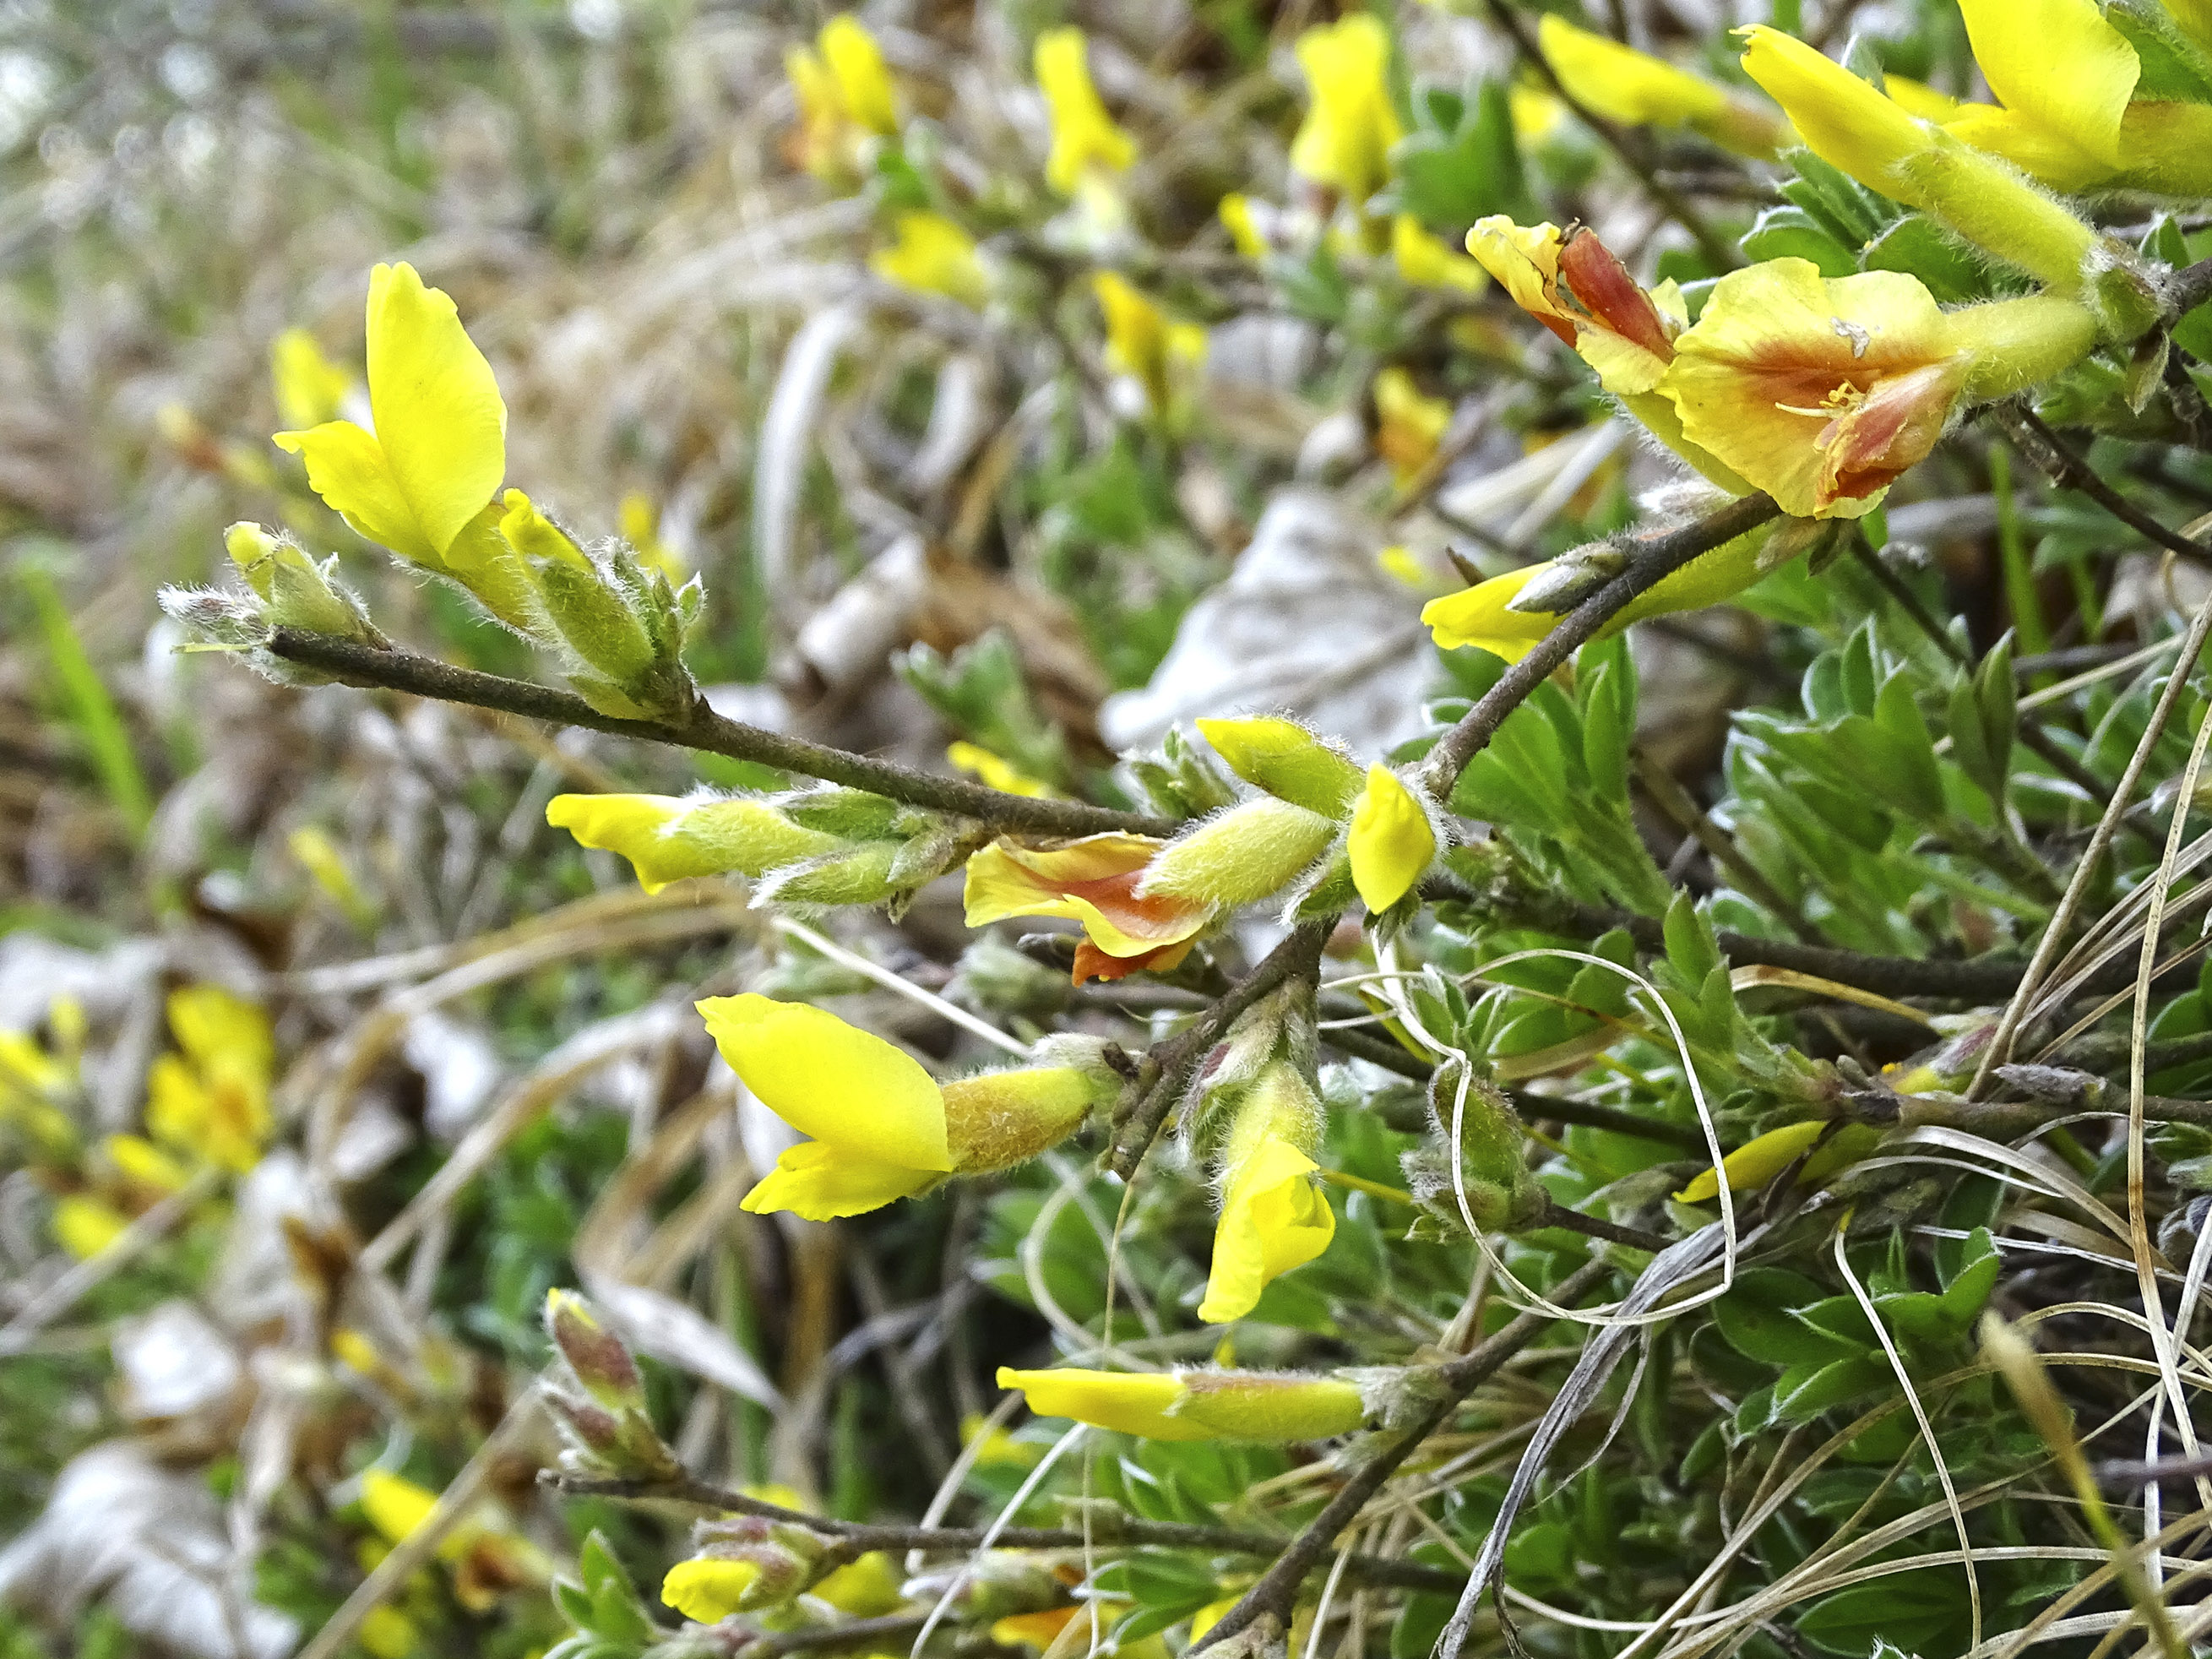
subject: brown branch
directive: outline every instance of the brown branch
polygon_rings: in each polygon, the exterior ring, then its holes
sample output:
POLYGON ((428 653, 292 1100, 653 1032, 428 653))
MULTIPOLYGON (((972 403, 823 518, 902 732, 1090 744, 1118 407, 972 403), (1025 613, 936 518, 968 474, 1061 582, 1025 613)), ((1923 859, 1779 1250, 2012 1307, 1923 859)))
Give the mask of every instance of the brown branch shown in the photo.
POLYGON ((743 1650, 750 1656, 773 1656, 866 1644, 904 1649, 926 1625, 926 1615, 901 1613, 854 1620, 837 1625, 784 1632, 749 1633, 743 1650))
POLYGON ((2180 269, 2166 283, 2164 296, 2166 315, 2171 320, 2177 320, 2197 306, 2212 300, 2212 259, 2205 259, 2180 269))
POLYGON ((1592 638, 1635 599, 1690 562, 1770 521, 1781 511, 1770 496, 1759 494, 1740 498, 1686 526, 1625 539, 1626 568, 1574 607, 1519 661, 1512 665, 1431 751, 1421 771, 1424 786, 1439 803, 1448 805, 1459 775, 1491 739, 1507 717, 1575 650, 1592 638))
POLYGON ((2056 485, 2087 495, 2112 516, 2148 540, 2195 565, 2212 567, 2212 549, 2170 529, 2127 500, 2021 401, 1990 405, 1989 413, 2010 438, 2017 449, 2056 485))
MULTIPOLYGON (((550 1470, 540 1473, 540 1481, 565 1493, 633 1502, 671 1502, 795 1524, 836 1540, 840 1547, 855 1555, 878 1550, 975 1551, 986 1544, 1010 1549, 1074 1550, 1089 1547, 1176 1548, 1209 1553, 1260 1557, 1277 1555, 1291 1540, 1228 1529, 1095 1513, 1088 1529, 1005 1527, 992 1534, 981 1528, 916 1527, 855 1522, 804 1514, 690 1477, 662 1482, 574 1474, 550 1470)), ((1354 1555, 1346 1570, 1371 1584, 1455 1594, 1462 1582, 1459 1575, 1407 1561, 1370 1555, 1354 1555)))
POLYGON ((1113 830, 1169 836, 1179 827, 1168 820, 1073 801, 1018 796, 963 779, 931 774, 728 720, 699 702, 682 721, 629 719, 604 714, 574 693, 464 668, 405 650, 378 648, 337 637, 289 628, 274 629, 264 647, 270 653, 353 686, 387 690, 744 760, 879 794, 902 803, 972 818, 993 829, 1073 839, 1113 830))
POLYGON ((1621 1244, 1655 1254, 1669 1247, 1675 1240, 1572 1209, 1547 1197, 1546 1209, 1533 1228, 1555 1227, 1589 1237, 1621 1244))
MULTIPOLYGON (((1449 1417, 1466 1395, 1489 1377, 1553 1322, 1553 1315, 1526 1310, 1462 1358, 1437 1365, 1431 1372, 1437 1396, 1412 1426, 1383 1436, 1346 1484, 1222 1619, 1190 1650, 1193 1654, 1225 1640, 1259 1621, 1270 1620, 1275 1631, 1286 1627, 1303 1581, 1385 1482, 1449 1417)), ((1577 1269, 1548 1294, 1555 1304, 1571 1306, 1611 1270, 1610 1263, 1595 1261, 1577 1269)))
POLYGON ((1234 1020, 1261 999, 1295 978, 1312 979, 1317 973, 1322 951, 1335 927, 1335 916, 1303 923, 1284 938, 1266 957, 1182 1032, 1156 1046, 1142 1063, 1113 1115, 1114 1139, 1108 1156, 1109 1169, 1126 1181, 1131 1177, 1150 1148, 1166 1116, 1183 1094, 1202 1060, 1234 1020))

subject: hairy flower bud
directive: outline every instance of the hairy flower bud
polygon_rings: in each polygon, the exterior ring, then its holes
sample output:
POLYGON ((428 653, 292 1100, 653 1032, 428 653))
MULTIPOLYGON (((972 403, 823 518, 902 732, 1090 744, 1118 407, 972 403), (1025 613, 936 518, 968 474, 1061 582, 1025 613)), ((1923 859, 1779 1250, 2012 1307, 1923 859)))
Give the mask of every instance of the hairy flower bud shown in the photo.
POLYGON ((1231 909, 1264 899, 1289 884, 1319 858, 1340 831, 1335 821, 1291 802, 1266 796, 1241 804, 1206 820, 1170 842, 1152 860, 1137 884, 1138 896, 1174 898, 1231 909))
POLYGON ((685 878, 732 873, 758 878, 770 870, 822 856, 847 845, 833 834, 800 824, 763 798, 702 793, 683 798, 637 794, 560 795, 547 803, 548 824, 568 830, 581 845, 616 852, 631 862, 641 884, 649 894, 685 878))
POLYGON ((620 1338, 600 1323, 586 1301, 572 1292, 556 1288, 548 1291, 544 1317, 549 1335, 578 1380, 599 1403, 612 1410, 629 1408, 644 1409, 643 1382, 635 1363, 620 1338))
POLYGON ((288 537, 273 536, 258 525, 245 522, 232 525, 225 535, 226 550, 249 587, 263 601, 262 614, 268 624, 342 637, 381 646, 388 642, 369 620, 360 599, 335 579, 336 555, 319 565, 288 537))
POLYGON ((890 902, 902 889, 893 872, 904 843, 887 841, 862 843, 848 850, 835 851, 774 871, 762 879, 756 893, 760 901, 806 906, 873 905, 890 902))
POLYGON ((1121 1373, 1063 1367, 1026 1371, 1001 1367, 996 1376, 1000 1387, 1023 1389, 1034 1413, 1064 1418, 1142 1437, 1162 1440, 1222 1439, 1281 1442, 1328 1438, 1359 1427, 1366 1417, 1360 1387, 1349 1380, 1296 1374, 1188 1370, 1169 1373, 1121 1373))
POLYGON ((1342 750, 1291 720, 1276 717, 1250 717, 1237 719, 1200 719, 1195 723, 1208 743, 1240 778, 1270 794, 1326 817, 1340 819, 1348 814, 1362 784, 1359 769, 1342 750))
POLYGON ((1527 1164, 1520 1121, 1507 1097, 1493 1085, 1480 1077, 1465 1078, 1464 1097, 1461 1093, 1462 1073, 1455 1066, 1440 1068, 1430 1088, 1433 1139, 1404 1156, 1401 1161, 1416 1202, 1456 1230, 1472 1222, 1476 1231, 1516 1232, 1533 1225, 1548 1208, 1547 1195, 1527 1164), (1452 1168, 1454 1136, 1457 1136, 1457 1179, 1452 1168))

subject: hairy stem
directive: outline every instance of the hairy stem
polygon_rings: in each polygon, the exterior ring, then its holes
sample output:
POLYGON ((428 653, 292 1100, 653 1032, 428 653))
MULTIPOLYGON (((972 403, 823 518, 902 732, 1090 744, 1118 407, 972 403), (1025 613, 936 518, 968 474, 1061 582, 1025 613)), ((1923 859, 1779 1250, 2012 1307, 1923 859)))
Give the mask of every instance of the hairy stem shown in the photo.
POLYGON ((264 647, 273 655, 353 686, 387 690, 749 761, 876 793, 905 804, 972 818, 994 830, 1072 839, 1114 830, 1168 836, 1178 827, 1168 820, 1079 802, 1018 796, 962 779, 932 774, 728 720, 699 702, 682 721, 628 719, 604 714, 574 693, 463 668, 408 651, 374 647, 341 638, 289 628, 274 629, 264 647))

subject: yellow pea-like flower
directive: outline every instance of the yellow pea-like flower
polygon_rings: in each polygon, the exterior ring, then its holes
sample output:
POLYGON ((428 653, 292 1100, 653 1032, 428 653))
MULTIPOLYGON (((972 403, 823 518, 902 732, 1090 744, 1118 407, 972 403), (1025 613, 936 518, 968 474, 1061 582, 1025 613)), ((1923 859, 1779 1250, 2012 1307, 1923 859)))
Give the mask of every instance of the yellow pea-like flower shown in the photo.
POLYGON ((797 162, 822 179, 850 183, 864 165, 869 140, 896 137, 899 124, 895 87, 874 37, 853 16, 840 13, 822 27, 813 47, 794 46, 785 56, 786 71, 799 106, 800 119, 789 151, 797 162))
POLYGON ((102 1200, 82 1194, 70 1194, 56 1202, 52 1223, 56 1240, 69 1255, 81 1261, 97 1255, 120 1237, 129 1225, 129 1218, 102 1200))
POLYGON ((362 536, 431 569, 445 569, 462 533, 489 507, 504 475, 506 410, 489 364, 464 330, 451 297, 424 285, 411 264, 376 265, 368 285, 367 356, 374 434, 349 421, 330 421, 305 430, 280 431, 273 441, 306 461, 310 486, 362 536))
POLYGON ((1762 108, 1664 60, 1571 24, 1556 13, 1545 13, 1539 22, 1539 48, 1563 88, 1577 103, 1599 116, 1624 124, 1689 127, 1736 154, 1769 158, 1789 139, 1788 126, 1769 108, 1762 108))
POLYGON ((1107 332, 1106 358, 1109 368, 1134 378, 1144 386, 1147 402, 1155 414, 1165 416, 1174 410, 1194 371, 1204 360, 1206 339, 1205 331, 1197 325, 1171 321, 1159 307, 1115 270, 1097 272, 1092 280, 1093 291, 1103 314, 1107 332))
POLYGON ((274 1065, 273 1036, 265 1011, 213 985, 197 985, 177 990, 168 998, 167 1014, 179 1051, 162 1055, 149 1072, 146 1123, 154 1139, 200 1160, 240 1174, 253 1167, 274 1127, 269 1098, 274 1065))
POLYGON ((353 382, 350 374, 327 358, 315 337, 305 329, 295 327, 282 331, 270 343, 271 380, 280 416, 288 428, 307 428, 334 419, 353 382))
POLYGON ((2142 70, 2136 50, 2092 0, 1961 0, 1961 10, 1975 58, 1998 104, 1960 103, 1944 121, 1946 130, 1976 147, 2003 156, 2043 182, 2066 191, 2093 188, 2111 179, 2127 164, 2122 127, 2142 70))
POLYGON ((1159 1440, 1237 1440, 1287 1442, 1332 1437, 1359 1427, 1366 1414, 1358 1387, 1340 1378, 1226 1370, 1186 1370, 1169 1374, 1116 1372, 1063 1367, 1038 1370, 999 1370, 998 1384, 1024 1391, 1030 1410, 1040 1416, 1060 1417, 1146 1438, 1159 1440))
POLYGON ((618 507, 618 526, 622 537, 630 544, 641 565, 648 569, 657 569, 668 577, 672 585, 681 585, 687 573, 684 558, 659 536, 660 514, 653 500, 640 490, 625 493, 618 507))
POLYGON ((1334 189, 1354 204, 1363 204, 1389 179, 1388 152, 1403 136, 1403 127, 1390 97, 1387 77, 1391 42, 1381 21, 1365 12, 1358 12, 1302 33, 1294 48, 1311 93, 1309 111, 1293 141, 1289 160, 1292 169, 1316 183, 1334 189))
POLYGON ((1395 772, 1379 763, 1370 767, 1365 787, 1352 812, 1348 839, 1348 855, 1355 888, 1370 912, 1380 915, 1410 891, 1436 857, 1437 839, 1429 815, 1395 772))
POLYGON ((664 1603, 697 1624, 714 1624, 737 1611, 744 1602, 745 1593, 759 1576, 761 1569, 751 1561, 696 1557, 673 1565, 664 1577, 661 1595, 664 1603))
POLYGON ((1440 238, 1425 230, 1413 216, 1401 213, 1392 219, 1391 258, 1399 276, 1411 286, 1449 289, 1470 294, 1481 292, 1488 284, 1487 274, 1477 261, 1453 249, 1440 238))
POLYGON ((1319 1139, 1322 1111, 1311 1086, 1294 1066, 1279 1060, 1265 1068, 1239 1107, 1224 1154, 1221 1176, 1222 1199, 1207 1287, 1197 1316, 1210 1324, 1227 1322, 1250 1314, 1268 1282, 1323 1254, 1334 1236, 1335 1215, 1313 1178, 1319 1167, 1310 1153, 1319 1139))
POLYGON ((391 1544, 401 1543, 428 1522, 438 1503, 438 1495, 416 1483, 381 1468, 371 1468, 363 1474, 359 1499, 371 1526, 391 1544))
POLYGON ((1828 1125, 1817 1120, 1788 1124, 1759 1136, 1727 1156, 1717 1169, 1708 1168, 1673 1196, 1682 1202, 1702 1202, 1716 1197, 1724 1177, 1731 1194, 1758 1188, 1778 1175, 1817 1141, 1828 1125))
POLYGON ((872 33, 850 14, 840 14, 826 22, 817 34, 817 46, 833 76, 843 114, 854 124, 880 137, 894 137, 899 130, 896 90, 880 48, 872 33))
POLYGON ((1411 479, 1432 459, 1451 421, 1452 407, 1447 401, 1422 393, 1408 370, 1395 365, 1383 369, 1374 378, 1373 394, 1377 416, 1376 447, 1401 484, 1411 479))
POLYGON ((682 798, 627 793, 556 796, 546 806, 547 823, 568 831, 583 846, 614 851, 630 861, 644 890, 650 894, 684 878, 736 872, 757 878, 779 866, 825 854, 846 844, 834 836, 795 823, 761 799, 703 793, 682 798))
POLYGON ((1006 793, 1033 798, 1053 798, 1058 793, 1050 786, 1029 775, 997 753, 974 743, 960 740, 949 744, 945 756, 949 763, 992 788, 1006 793))
POLYGON ((1077 921, 1085 933, 1075 958, 1073 978, 1079 985, 1092 976, 1113 981, 1147 969, 1165 971, 1181 963, 1216 913, 1212 903, 1170 896, 1139 896, 1137 885, 1164 843, 1151 837, 1110 831, 1044 850, 1000 841, 973 854, 965 866, 965 921, 971 929, 1014 917, 1048 917, 1077 921))
POLYGON ((906 1052, 817 1008, 748 994, 702 1000, 697 1006, 723 1057, 763 1105, 811 1139, 790 1148, 744 1200, 743 1207, 757 1214, 785 1210, 817 1221, 864 1212, 929 1189, 951 1173, 994 1170, 1028 1160, 1073 1134, 1111 1084, 1082 1066, 1063 1066, 987 1073, 940 1085, 906 1052))
POLYGON ((1780 105, 1805 144, 1825 161, 1873 189, 1928 214, 1978 246, 2059 289, 2079 289, 2095 238, 2091 228, 2001 162, 1993 161, 1960 137, 1913 113, 1815 49, 1765 25, 1754 25, 1740 31, 1748 40, 1742 61, 1746 72, 1780 105))
POLYGON ((936 293, 979 309, 990 298, 990 280, 973 239, 957 224, 941 215, 924 210, 901 213, 895 222, 895 245, 871 255, 871 269, 885 279, 917 292, 936 293))
POLYGON ((1073 196, 1089 173, 1119 173, 1133 163, 1137 152, 1133 141, 1109 115, 1096 89, 1088 69, 1086 40, 1082 30, 1072 27, 1048 29, 1038 36, 1034 52, 1035 74, 1047 100, 1050 117, 1051 146, 1046 167, 1047 182, 1060 195, 1073 196))

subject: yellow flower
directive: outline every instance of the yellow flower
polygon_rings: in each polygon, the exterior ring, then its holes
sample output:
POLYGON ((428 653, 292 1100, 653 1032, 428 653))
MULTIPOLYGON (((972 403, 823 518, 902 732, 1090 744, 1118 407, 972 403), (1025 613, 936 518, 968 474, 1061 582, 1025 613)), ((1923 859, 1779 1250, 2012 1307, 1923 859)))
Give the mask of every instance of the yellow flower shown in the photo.
POLYGON ((793 47, 785 56, 786 71, 800 107, 800 125, 793 143, 793 158, 807 170, 828 179, 851 179, 864 166, 868 139, 896 137, 898 129, 896 93, 878 46, 863 25, 850 15, 840 14, 825 24, 817 35, 815 48, 793 47))
POLYGON ((2075 191, 2094 187, 2120 173, 2124 161, 2121 128, 2141 70, 2136 52, 2092 0, 1960 0, 1970 45, 1998 105, 1960 104, 1943 125, 1974 147, 2000 155, 2056 189, 2075 191))
POLYGON ((1487 276, 1478 262, 1452 249, 1441 239, 1426 231, 1413 216, 1402 213, 1393 217, 1391 238, 1392 258, 1398 275, 1413 286, 1454 289, 1469 294, 1480 292, 1487 284, 1487 276))
POLYGON ((1559 99, 1540 86, 1516 82, 1509 91, 1509 110, 1516 140, 1525 149, 1534 149, 1548 142, 1560 133, 1568 112, 1559 99))
POLYGON ((68 1254, 80 1260, 91 1259, 112 1245, 129 1226, 129 1219, 103 1200, 82 1194, 73 1194, 58 1200, 54 1207, 52 1224, 56 1240, 68 1254))
POLYGON ((1386 82, 1391 42, 1382 23, 1363 11, 1305 31, 1296 42, 1296 53, 1312 95, 1309 112, 1293 141, 1289 160, 1292 169, 1316 183, 1334 189, 1355 205, 1361 204, 1389 179, 1388 153, 1404 134, 1386 82))
POLYGON ((1309 1152, 1319 1139, 1322 1108, 1310 1086, 1294 1066, 1279 1060, 1266 1067, 1239 1108, 1225 1151, 1221 1176, 1223 1195, 1207 1289, 1197 1316, 1207 1323, 1224 1323, 1249 1314, 1269 1281, 1322 1254, 1333 1238, 1336 1218, 1312 1177, 1319 1167, 1309 1152))
POLYGON ((1162 843, 1150 837, 1111 831, 1049 849, 1033 849, 1001 840, 970 857, 965 872, 965 921, 971 929, 1018 916, 1046 916, 1077 921, 1085 932, 1073 969, 1077 984, 1092 976, 1115 980, 1148 968, 1164 971, 1180 963, 1213 915, 1212 905, 1163 897, 1139 898, 1135 887, 1162 843))
POLYGON ((979 309, 989 298, 990 282, 974 241, 961 227, 941 215, 921 210, 900 213, 894 225, 897 241, 892 247, 879 250, 870 258, 871 268, 883 278, 915 291, 940 294, 979 309))
POLYGON ((412 1620, 398 1608, 384 1603, 374 1607, 362 1619, 357 1635, 361 1645, 376 1659, 404 1659, 416 1649, 420 1633, 412 1620))
POLYGON ((963 1448, 975 1447, 974 1465, 978 1468, 1003 1467, 1027 1469, 1034 1467, 1041 1456, 1041 1449, 1020 1442, 1003 1428, 993 1425, 980 1413, 969 1413, 962 1419, 959 1435, 963 1448))
POLYGON ((350 376, 325 356, 315 337, 305 329, 295 327, 282 331, 271 343, 270 358, 273 387, 280 416, 287 428, 306 428, 334 419, 352 384, 350 376))
POLYGON ((1349 860, 1355 887, 1370 912, 1380 915, 1413 888, 1437 854, 1437 836, 1428 815, 1396 773, 1379 763, 1370 768, 1366 787, 1352 813, 1348 840, 1349 860))
POLYGON ((1229 1371, 1179 1370, 1171 1374, 1112 1372, 1064 1367, 1026 1371, 1001 1367, 996 1376, 1000 1387, 1023 1389, 1031 1411, 1154 1440, 1228 1439, 1282 1442, 1330 1438, 1359 1427, 1367 1414, 1355 1384, 1331 1377, 1229 1371))
POLYGON ((1117 173, 1127 169, 1136 158, 1136 145, 1107 113, 1088 72, 1085 37, 1079 27, 1060 27, 1044 31, 1037 39, 1034 53, 1034 71, 1048 104, 1052 137, 1045 177, 1053 190, 1064 196, 1073 196, 1089 172, 1117 173))
POLYGON ((1270 246, 1256 224, 1250 200, 1242 194, 1231 193, 1221 198, 1217 211, 1221 222, 1229 232, 1236 251, 1243 257, 1255 259, 1263 258, 1270 252, 1270 246))
POLYGON ((126 1183, 162 1195, 183 1189, 191 1177, 187 1170, 152 1142, 135 1134, 109 1134, 100 1144, 101 1155, 126 1183))
POLYGON ((1189 827, 1159 851, 1136 884, 1140 900, 1172 899, 1224 912, 1269 899, 1310 870, 1338 836, 1340 826, 1333 818, 1291 800, 1264 794, 1237 804, 1189 827))
MULTIPOLYGON (((1430 600, 1419 616, 1440 648, 1474 647, 1510 663, 1520 659, 1559 623, 1558 613, 1516 611, 1507 608, 1533 578, 1552 568, 1549 561, 1493 577, 1464 590, 1430 600)), ((1650 616, 1705 607, 1733 596, 1758 580, 1759 557, 1765 546, 1767 532, 1765 526, 1725 544, 1666 578, 1627 606, 1596 636, 1602 639, 1650 616)))
POLYGON ((1104 317, 1108 338, 1106 357, 1109 368, 1133 377, 1143 386, 1150 406, 1157 416, 1168 416, 1178 400, 1178 393, 1206 356, 1206 331, 1194 325, 1170 322, 1162 311, 1117 271, 1105 270, 1094 275, 1092 287, 1104 317))
POLYGON ((499 522, 500 533, 514 550, 526 557, 551 560, 581 569, 589 569, 589 561, 567 533, 548 519, 523 490, 509 488, 501 497, 502 514, 499 522))
POLYGON ((967 741, 955 741, 947 747, 947 763, 990 787, 1005 793, 1034 798, 1054 798, 1057 793, 1050 786, 1024 774, 1018 768, 988 749, 967 741))
POLYGON ((1681 1202, 1697 1203, 1717 1197, 1723 1175, 1731 1194, 1760 1187, 1780 1173, 1817 1141, 1827 1126, 1820 1120, 1788 1124, 1759 1136, 1725 1157, 1718 1170, 1708 1168, 1673 1196, 1681 1202))
POLYGON ((1297 722, 1278 716, 1201 718, 1195 721, 1202 736, 1236 775, 1258 788, 1329 818, 1341 818, 1351 811, 1363 784, 1359 769, 1340 750, 1297 722))
POLYGON ((1662 60, 1571 24, 1555 13, 1545 13, 1539 24, 1540 51, 1565 90, 1578 104, 1598 115, 1621 124, 1690 127, 1735 154, 1769 158, 1789 139, 1787 126, 1774 113, 1730 94, 1728 91, 1662 60))
POLYGON ((701 1624, 715 1624, 738 1610, 760 1570, 753 1562, 744 1560, 695 1558, 676 1563, 663 1578, 661 1601, 690 1620, 701 1624))
POLYGON ((1079 1127, 1101 1091, 1094 1074, 1074 1066, 994 1073, 939 1085, 904 1051, 816 1008, 750 994, 702 1000, 697 1006, 724 1058, 763 1104, 811 1139, 789 1149, 743 1201, 756 1214, 786 1210, 816 1221, 864 1212, 933 1188, 951 1172, 975 1173, 1010 1167, 1048 1149, 1079 1127))
POLYGON ((1432 459, 1452 417, 1451 404, 1421 392, 1408 370, 1395 365, 1381 370, 1375 378, 1373 393, 1377 418, 1376 448, 1389 463, 1395 478, 1402 484, 1415 476, 1432 459))
POLYGON ((374 1528, 390 1544, 401 1543, 428 1522, 438 1503, 438 1494, 385 1469, 371 1468, 362 1475, 360 1500, 364 1514, 374 1528))
MULTIPOLYGON (((1786 513, 1801 517, 1858 517, 1879 503, 1891 482, 1929 453, 1984 361, 2007 380, 2029 384, 2075 362, 2095 344, 2095 321, 2084 308, 2051 297, 1999 303, 1946 316, 1916 277, 1878 270, 1829 280, 1806 259, 1780 258, 1729 274, 1717 283, 1698 324, 1680 336, 1662 388, 1677 406, 1684 434, 1776 499, 1786 513)), ((1987 374, 1975 392, 1990 397, 1987 374)))
POLYGON ((265 1012, 210 984, 174 991, 167 1003, 170 1026, 180 1051, 161 1056, 149 1073, 146 1123, 154 1138, 205 1162, 240 1174, 254 1166, 273 1127, 269 1097, 274 1063, 273 1039, 265 1012))
POLYGON ((305 459, 311 487, 362 537, 432 569, 445 569, 460 537, 489 507, 504 473, 506 410, 489 366, 465 331, 450 296, 424 286, 413 266, 378 264, 371 273, 368 308, 368 392, 375 433, 343 420, 275 434, 276 446, 305 459))
POLYGON ((1811 46, 1762 24, 1740 30, 1749 40, 1742 61, 1747 73, 1780 105, 1806 145, 1818 155, 1870 188, 1929 214, 1972 243, 2058 288, 2079 288, 2095 237, 2089 227, 2000 163, 1990 161, 1945 130, 1923 120, 1811 46))
POLYGON ((844 845, 836 836, 794 823, 766 803, 749 797, 722 797, 704 793, 684 798, 639 794, 560 795, 547 803, 548 824, 568 830, 582 846, 615 851, 631 862, 646 892, 654 894, 678 879, 738 872, 757 878, 771 869, 821 854, 844 845))

